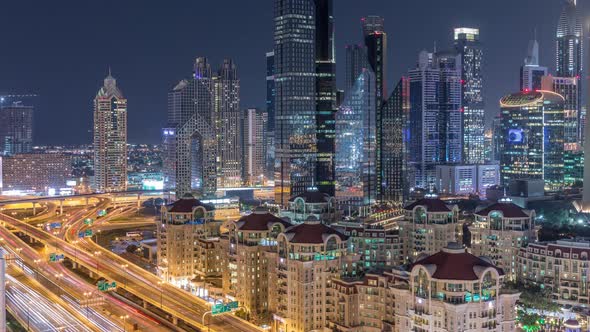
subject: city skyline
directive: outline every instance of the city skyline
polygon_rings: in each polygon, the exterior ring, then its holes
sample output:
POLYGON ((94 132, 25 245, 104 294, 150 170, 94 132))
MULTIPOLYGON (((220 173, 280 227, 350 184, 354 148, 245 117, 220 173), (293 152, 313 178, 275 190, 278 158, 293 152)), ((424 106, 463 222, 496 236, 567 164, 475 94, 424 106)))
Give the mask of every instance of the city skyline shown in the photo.
MULTIPOLYGON (((172 8, 149 4, 142 7, 142 19, 133 18, 134 2, 120 5, 119 11, 113 14, 110 25, 105 27, 99 15, 75 5, 56 12, 47 5, 9 4, 0 25, 7 31, 26 13, 33 23, 23 27, 17 37, 6 32, 4 42, 11 47, 0 56, 0 91, 15 93, 36 93, 40 95, 40 106, 35 115, 35 123, 45 125, 36 127, 34 144, 81 144, 91 142, 92 114, 92 96, 109 65, 116 71, 129 99, 129 143, 159 143, 161 126, 165 123, 167 93, 198 55, 214 59, 233 58, 240 71, 242 86, 241 109, 252 107, 265 108, 265 53, 272 50, 272 2, 267 6, 247 7, 236 1, 231 7, 224 4, 202 4, 201 11, 217 12, 223 8, 227 24, 213 21, 214 17, 191 16, 191 4, 172 8), (33 60, 32 47, 44 49, 44 55, 33 60), (125 20, 117 20, 131 14, 131 24, 122 29, 125 20), (56 135, 56 128, 68 130, 68 135, 56 135), (239 31, 229 44, 225 35, 239 31), (183 38, 199 42, 176 43, 183 38), (168 24, 171 18, 175 24, 168 24), (49 11, 53 16, 44 15, 49 11), (159 21, 163 24, 150 24, 159 21)), ((368 1, 360 12, 355 9, 351 0, 335 3, 335 26, 338 87, 344 87, 344 44, 359 43, 361 16, 379 15, 385 18, 385 30, 389 38, 388 52, 387 91, 391 91, 399 78, 415 65, 415 55, 423 49, 431 51, 435 41, 439 49, 451 48, 453 28, 463 26, 479 27, 486 57, 484 64, 486 112, 487 123, 499 112, 498 100, 503 95, 518 90, 518 73, 529 40, 533 38, 535 26, 540 50, 540 63, 547 66, 554 74, 555 30, 562 3, 554 0, 534 1, 537 6, 531 7, 529 0, 510 5, 510 12, 506 12, 507 0, 474 5, 466 1, 456 1, 449 7, 428 6, 432 1, 406 4, 386 4, 382 1, 368 1), (421 28, 408 31, 405 27, 419 23, 421 28), (432 17, 426 22, 421 22, 420 17, 432 17), (500 19, 510 24, 498 25, 500 19)), ((590 8, 588 3, 579 3, 580 11, 584 16, 590 8)))

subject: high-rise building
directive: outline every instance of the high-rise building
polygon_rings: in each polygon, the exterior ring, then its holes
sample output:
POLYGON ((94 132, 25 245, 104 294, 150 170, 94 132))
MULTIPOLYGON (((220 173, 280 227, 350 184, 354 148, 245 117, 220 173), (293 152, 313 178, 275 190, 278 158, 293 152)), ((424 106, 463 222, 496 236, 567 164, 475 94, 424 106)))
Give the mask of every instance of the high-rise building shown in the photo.
POLYGON ((463 150, 462 145, 461 83, 460 60, 461 56, 453 52, 446 52, 430 53, 423 51, 419 54, 418 67, 409 71, 410 87, 410 103, 411 107, 409 123, 409 170, 412 174, 410 186, 429 189, 436 186, 435 165, 461 163, 463 150))
POLYGON ((275 143, 276 148, 275 173, 275 200, 278 204, 285 205, 290 197, 304 192, 308 188, 313 186, 334 196, 334 149, 336 104, 334 43, 333 30, 333 0, 275 0, 275 46, 274 51, 276 100, 275 143))
POLYGON ((265 183, 266 149, 268 145, 266 143, 266 136, 268 125, 268 112, 256 109, 247 109, 244 114, 243 125, 243 144, 244 155, 243 159, 244 171, 244 182, 248 185, 261 185, 265 183))
POLYGON ((376 191, 377 187, 376 178, 375 152, 376 148, 375 99, 375 77, 371 69, 363 69, 352 88, 348 92, 336 116, 336 178, 337 182, 336 197, 340 206, 344 210, 355 210, 360 207, 373 205, 376 201, 376 191))
POLYGON ((0 105, 0 155, 11 155, 31 152, 33 140, 33 119, 34 107, 30 105, 26 105, 21 102, 16 102, 6 105, 2 102, 0 105))
POLYGON ((266 52, 266 110, 268 117, 267 125, 266 142, 267 145, 266 150, 266 165, 265 174, 267 178, 273 179, 274 177, 275 144, 275 102, 276 96, 275 79, 274 77, 275 73, 274 52, 266 52))
POLYGON ((436 168, 438 182, 437 187, 441 193, 456 195, 477 194, 481 197, 485 197, 487 188, 498 185, 500 181, 499 165, 495 164, 487 165, 483 163, 478 165, 441 165, 436 168))
POLYGON ((494 162, 500 162, 501 153, 502 133, 502 123, 501 114, 494 117, 492 124, 492 156, 491 160, 494 162))
POLYGON ((479 29, 469 28, 454 28, 454 42, 455 50, 461 55, 462 95, 463 125, 463 162, 470 164, 481 164, 485 162, 484 149, 484 138, 485 118, 483 92, 483 77, 482 72, 483 50, 481 46, 479 35, 479 29))
POLYGON ((501 180, 503 185, 509 185, 512 180, 522 179, 543 180, 546 191, 557 191, 563 188, 564 173, 564 98, 559 94, 548 91, 522 91, 501 98, 500 105, 502 110, 501 163, 501 180))
POLYGON ((18 154, 10 156, 0 157, 0 191, 10 191, 14 190, 25 191, 30 191, 43 194, 49 194, 54 189, 56 193, 61 189, 66 187, 68 181, 72 176, 72 168, 73 158, 71 155, 62 153, 28 153, 26 154, 18 154))
POLYGON ((117 86, 116 79, 112 77, 109 70, 109 74, 104 80, 104 84, 98 92, 94 100, 94 189, 98 192, 108 192, 125 191, 127 187, 127 99, 125 99, 121 91, 117 86))
POLYGON ((552 91, 561 95, 564 99, 564 149, 567 151, 577 151, 581 149, 580 145, 579 128, 579 117, 578 113, 580 109, 579 101, 581 101, 577 94, 581 91, 578 86, 580 80, 576 77, 564 77, 544 76, 542 80, 542 90, 552 91))
POLYGON ((175 190, 177 197, 197 191, 207 195, 215 194, 217 183, 217 162, 216 158, 217 146, 214 118, 213 81, 211 68, 206 58, 197 58, 194 65, 193 77, 182 80, 168 93, 168 122, 167 127, 163 129, 164 163, 164 181, 166 190, 175 190))
POLYGON ((542 77, 547 76, 547 68, 539 65, 539 46, 537 40, 530 40, 527 51, 527 55, 524 60, 524 65, 520 69, 520 91, 533 91, 541 89, 542 77))
POLYGON ((556 76, 563 77, 578 78, 578 83, 577 102, 573 103, 577 106, 576 112, 577 122, 576 126, 579 143, 582 135, 580 129, 582 98, 582 86, 581 81, 583 66, 583 32, 581 20, 578 12, 576 0, 565 0, 563 6, 559 19, 556 35, 556 76))
POLYGON ((378 164, 382 167, 378 172, 380 180, 377 184, 379 191, 379 195, 378 199, 383 202, 394 202, 401 205, 407 199, 409 192, 407 174, 407 159, 408 155, 407 146, 407 132, 410 109, 410 80, 406 77, 402 77, 387 100, 383 104, 381 112, 382 116, 382 135, 380 156, 381 160, 378 164))
POLYGON ((371 68, 371 72, 373 68, 369 66, 366 48, 362 45, 352 44, 354 45, 346 45, 345 53, 346 57, 345 76, 345 93, 351 89, 352 89, 355 84, 357 79, 362 73, 363 69, 367 69, 371 68))
POLYGON ((239 107, 240 101, 240 81, 238 77, 235 63, 229 59, 225 59, 216 76, 213 77, 213 98, 215 129, 217 141, 217 188, 233 188, 242 186, 242 171, 241 128, 240 123, 241 115, 241 111, 239 107))

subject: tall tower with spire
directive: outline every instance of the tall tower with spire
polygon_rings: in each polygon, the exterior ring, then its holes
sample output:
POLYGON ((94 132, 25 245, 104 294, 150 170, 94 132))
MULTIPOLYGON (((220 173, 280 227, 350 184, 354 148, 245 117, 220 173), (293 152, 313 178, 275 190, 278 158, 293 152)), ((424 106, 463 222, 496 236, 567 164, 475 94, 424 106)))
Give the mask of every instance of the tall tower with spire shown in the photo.
POLYGON ((535 35, 535 39, 529 41, 527 52, 523 65, 520 69, 520 87, 521 91, 527 91, 540 90, 543 76, 547 76, 547 68, 539 65, 539 45, 536 39, 536 32, 535 35))
POLYGON ((109 67, 109 74, 104 80, 103 86, 99 90, 94 100, 94 128, 93 133, 94 155, 94 168, 95 172, 94 185, 94 190, 98 192, 109 192, 126 191, 127 185, 127 101, 118 87, 116 80, 111 74, 111 71, 109 67))

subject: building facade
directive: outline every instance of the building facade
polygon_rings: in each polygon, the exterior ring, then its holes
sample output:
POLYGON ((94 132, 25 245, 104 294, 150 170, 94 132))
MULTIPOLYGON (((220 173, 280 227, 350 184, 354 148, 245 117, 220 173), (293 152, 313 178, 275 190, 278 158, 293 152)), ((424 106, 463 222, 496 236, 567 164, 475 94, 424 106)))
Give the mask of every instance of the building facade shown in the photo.
POLYGON ((127 100, 117 86, 116 79, 109 74, 104 80, 104 84, 98 92, 94 100, 94 128, 93 132, 94 140, 94 190, 98 192, 110 192, 125 191, 127 188, 127 100))
POLYGON ((433 254, 439 251, 446 246, 448 242, 461 241, 462 235, 462 226, 459 222, 459 210, 456 205, 450 206, 433 194, 428 194, 427 197, 414 202, 404 207, 404 218, 398 222, 399 228, 400 239, 403 245, 404 250, 403 254, 406 261, 413 261, 421 254, 433 254))
POLYGON ((243 158, 244 174, 244 184, 251 186, 265 184, 267 153, 267 148, 268 112, 256 109, 248 109, 244 112, 243 127, 243 143, 242 143, 244 154, 243 158))
MULTIPOLYGON (((162 207, 161 216, 157 222, 157 229, 156 233, 158 249, 158 274, 167 282, 180 286, 187 286, 196 276, 220 276, 222 265, 218 262, 205 261, 211 258, 208 254, 201 255, 202 249, 211 249, 205 244, 197 245, 199 241, 214 238, 219 236, 220 223, 214 221, 214 207, 203 203, 187 193, 184 197, 168 205, 162 207)), ((214 250, 203 250, 209 252, 214 250)), ((211 246, 216 245, 212 242, 211 246)))
POLYGON ((59 153, 30 153, 26 154, 18 154, 10 156, 0 157, 0 191, 11 191, 15 190, 24 191, 32 191, 38 193, 48 194, 51 189, 55 189, 58 193, 60 188, 66 188, 68 180, 72 178, 72 167, 73 159, 71 155, 59 153))
POLYGON ((461 55, 462 99, 463 123, 463 162, 470 164, 483 164, 485 160, 484 151, 484 138, 485 118, 483 92, 483 77, 482 73, 483 51, 480 41, 479 33, 479 29, 462 27, 454 29, 454 42, 455 50, 461 55))
POLYGON ((15 102, 8 105, 0 104, 0 155, 8 155, 28 153, 32 151, 33 137, 33 122, 34 106, 26 105, 21 102, 15 102))
POLYGON ((542 87, 542 77, 547 76, 547 68, 539 65, 539 46, 537 40, 530 40, 527 51, 527 57, 525 57, 523 66, 521 66, 520 71, 520 91, 531 91, 540 90, 542 87))
POLYGON ((461 163, 462 157, 462 133, 460 56, 455 53, 441 52, 435 54, 422 51, 419 56, 417 68, 409 71, 410 89, 409 144, 408 150, 409 160, 408 168, 411 173, 410 187, 419 187, 425 189, 432 189, 436 184, 436 165, 461 163))
POLYGON ((516 331, 516 312, 514 308, 519 296, 518 292, 503 288, 504 272, 485 258, 480 258, 468 253, 459 245, 450 243, 445 248, 434 254, 419 260, 409 268, 407 285, 400 285, 391 289, 395 298, 394 317, 394 331, 440 332, 447 331, 516 331))
POLYGON ((500 176, 499 165, 495 164, 481 165, 441 165, 436 168, 438 182, 437 187, 440 193, 455 195, 463 195, 476 194, 485 197, 487 188, 500 184, 500 176))
POLYGON ((581 108, 579 104, 581 100, 578 96, 580 90, 578 86, 580 80, 575 77, 562 77, 546 76, 542 78, 542 90, 552 91, 564 97, 564 151, 580 151, 581 149, 579 133, 579 111, 581 108))
POLYGON ((504 197, 494 204, 480 210, 475 213, 475 221, 469 228, 471 235, 471 243, 472 253, 477 256, 483 256, 487 257, 497 266, 503 269, 510 280, 515 280, 518 273, 519 263, 517 258, 521 249, 529 243, 537 242, 537 230, 535 227, 535 214, 534 210, 526 210, 521 208, 515 204, 508 198, 504 197))
POLYGON ((348 92, 339 108, 336 118, 336 177, 337 183, 336 196, 339 206, 344 210, 356 210, 360 207, 374 205, 377 199, 376 160, 376 127, 375 118, 376 112, 375 97, 375 75, 368 69, 363 69, 352 88, 348 92))
POLYGON ((525 248, 520 248, 518 256, 518 279, 526 284, 531 284, 543 287, 551 290, 553 300, 561 304, 588 305, 590 292, 588 280, 590 247, 590 242, 582 239, 560 240, 551 242, 531 243, 525 248))
POLYGON ((546 191, 557 191, 564 187, 564 98, 555 92, 542 91, 524 91, 506 96, 500 100, 502 123, 501 150, 501 178, 502 184, 507 185, 513 180, 522 179, 537 179, 544 180, 546 191))
POLYGON ((276 96, 275 79, 274 77, 275 73, 274 52, 266 52, 266 110, 268 115, 267 128, 267 137, 266 141, 267 145, 266 149, 267 153, 266 160, 266 168, 265 173, 268 179, 274 179, 275 142, 275 102, 276 96))

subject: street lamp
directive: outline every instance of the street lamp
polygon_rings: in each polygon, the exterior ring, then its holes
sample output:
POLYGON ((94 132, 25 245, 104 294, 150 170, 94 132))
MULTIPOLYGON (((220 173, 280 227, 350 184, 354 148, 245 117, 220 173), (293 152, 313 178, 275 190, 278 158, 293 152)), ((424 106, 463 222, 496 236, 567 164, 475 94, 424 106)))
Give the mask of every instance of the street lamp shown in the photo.
POLYGON ((38 279, 38 266, 41 262, 41 259, 36 259, 32 262, 34 262, 34 269, 35 275, 35 279, 38 279))
POLYGON ((24 248, 20 247, 15 249, 17 253, 18 258, 20 262, 21 271, 22 270, 24 271, 22 258, 20 256, 23 249, 24 248))
POLYGON ((160 307, 162 310, 163 306, 163 286, 164 282, 163 281, 159 281, 156 283, 158 283, 160 290, 160 307))
POLYGON ((75 241, 72 241, 73 246, 74 244, 75 256, 75 264, 77 264, 77 244, 80 242, 77 240, 73 240, 75 241))
POLYGON ((122 315, 124 316, 120 316, 120 319, 124 320, 123 321, 123 326, 124 332, 126 332, 126 321, 129 317, 129 315, 122 315))
POLYGON ((99 251, 95 251, 94 254, 96 258, 96 266, 97 278, 99 274, 99 257, 101 254, 101 252, 99 251))
POLYGON ((124 276, 124 287, 127 288, 127 279, 129 272, 127 268, 130 266, 127 264, 121 264, 121 268, 124 270, 127 275, 127 277, 124 276))
POLYGON ((61 284, 60 281, 63 276, 63 274, 61 273, 56 273, 55 276, 56 280, 56 284, 58 287, 58 296, 61 296, 60 292, 61 288, 61 284))

